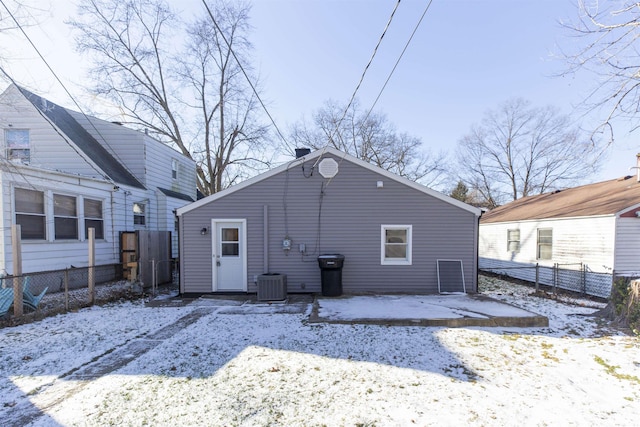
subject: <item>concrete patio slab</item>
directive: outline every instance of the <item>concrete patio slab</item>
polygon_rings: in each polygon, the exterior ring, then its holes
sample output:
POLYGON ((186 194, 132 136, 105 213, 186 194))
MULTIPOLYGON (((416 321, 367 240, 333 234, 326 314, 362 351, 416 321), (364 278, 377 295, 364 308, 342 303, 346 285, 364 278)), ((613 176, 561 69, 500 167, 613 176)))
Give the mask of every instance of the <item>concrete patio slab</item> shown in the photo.
POLYGON ((480 294, 453 294, 449 295, 386 295, 364 296, 346 296, 335 298, 317 297, 310 318, 310 322, 318 322, 352 324, 378 324, 408 326, 435 326, 458 327, 478 326, 493 327, 547 327, 549 323, 548 318, 493 299, 480 294))

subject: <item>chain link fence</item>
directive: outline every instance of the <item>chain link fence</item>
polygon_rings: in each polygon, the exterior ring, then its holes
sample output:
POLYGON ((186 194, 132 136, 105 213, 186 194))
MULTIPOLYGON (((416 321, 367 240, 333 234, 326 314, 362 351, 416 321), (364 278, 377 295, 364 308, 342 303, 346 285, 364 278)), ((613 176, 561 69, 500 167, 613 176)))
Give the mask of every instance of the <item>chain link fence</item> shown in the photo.
POLYGON ((125 280, 122 264, 113 264, 91 267, 71 268, 60 270, 28 273, 21 276, 7 276, 0 279, 0 287, 7 288, 13 288, 15 280, 20 280, 22 287, 28 286, 28 290, 34 295, 39 295, 46 291, 36 310, 25 308, 19 319, 13 316, 14 311, 13 306, 6 317, 0 319, 0 326, 23 323, 51 315, 80 309, 89 306, 93 303, 103 303, 116 300, 138 298, 144 291, 155 295, 160 285, 177 289, 179 280, 178 273, 178 265, 176 260, 154 262, 154 268, 170 265, 171 273, 167 283, 157 283, 158 274, 154 274, 150 283, 141 284, 135 280, 125 280), (95 285, 93 295, 89 291, 91 275, 93 275, 95 285))
POLYGON ((557 263, 552 266, 543 266, 536 264, 517 263, 492 259, 480 258, 479 269, 482 271, 505 276, 534 283, 537 290, 539 285, 549 286, 555 293, 559 289, 602 298, 609 299, 613 278, 613 273, 592 271, 588 265, 580 263, 570 264, 561 264, 557 263))

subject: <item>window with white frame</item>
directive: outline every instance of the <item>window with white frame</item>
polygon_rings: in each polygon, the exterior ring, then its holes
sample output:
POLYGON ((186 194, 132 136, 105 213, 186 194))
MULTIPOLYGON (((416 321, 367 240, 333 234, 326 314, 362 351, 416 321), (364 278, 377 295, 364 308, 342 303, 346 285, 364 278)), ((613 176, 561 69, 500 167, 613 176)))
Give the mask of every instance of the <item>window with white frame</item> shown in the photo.
POLYGON ((26 240, 46 240, 46 226, 45 203, 44 192, 19 188, 15 188, 14 196, 15 200, 15 223, 21 226, 21 239, 26 240))
POLYGON ((171 165, 172 171, 172 177, 173 179, 177 179, 178 177, 178 162, 176 159, 172 159, 171 165))
POLYGON ((5 155, 7 160, 14 161, 26 164, 29 164, 30 160, 30 139, 29 130, 23 129, 5 129, 5 155))
POLYGON ((507 243, 508 241, 507 250, 509 252, 519 252, 520 248, 520 230, 518 229, 509 229, 511 230, 507 230, 507 243))
POLYGON ((85 235, 88 239, 88 232, 89 228, 94 228, 94 233, 95 239, 104 239, 104 223, 103 216, 102 201, 85 198, 84 201, 84 213, 85 235))
POLYGON ((63 240, 78 239, 78 221, 76 197, 57 194, 53 194, 54 212, 54 235, 56 240, 63 240))
POLYGON ((138 225, 142 226, 146 225, 146 204, 142 203, 134 203, 133 206, 133 213, 134 225, 138 225))
POLYGON ((412 261, 412 225, 381 225, 381 265, 411 265, 412 261))
POLYGON ((553 236, 552 229, 537 229, 537 259, 544 260, 548 260, 552 259, 552 246, 553 236))

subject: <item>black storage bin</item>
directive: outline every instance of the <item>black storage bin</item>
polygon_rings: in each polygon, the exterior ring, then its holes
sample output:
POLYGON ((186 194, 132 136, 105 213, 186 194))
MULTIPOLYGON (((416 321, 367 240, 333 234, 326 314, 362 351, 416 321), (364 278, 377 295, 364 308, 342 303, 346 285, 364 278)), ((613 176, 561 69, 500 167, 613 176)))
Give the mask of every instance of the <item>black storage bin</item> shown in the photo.
POLYGON ((321 280, 322 296, 338 296, 342 295, 342 270, 344 263, 345 255, 337 254, 327 254, 318 256, 318 263, 321 270, 321 280))

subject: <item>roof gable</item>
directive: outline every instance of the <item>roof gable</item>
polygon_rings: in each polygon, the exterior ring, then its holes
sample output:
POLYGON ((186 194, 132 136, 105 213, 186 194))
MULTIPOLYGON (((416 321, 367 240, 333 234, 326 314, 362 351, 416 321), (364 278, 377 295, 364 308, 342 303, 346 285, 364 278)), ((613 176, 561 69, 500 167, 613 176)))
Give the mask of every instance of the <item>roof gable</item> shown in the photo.
POLYGON ((554 192, 522 198, 492 210, 482 216, 481 223, 487 223, 508 222, 526 220, 560 218, 612 215, 616 215, 640 203, 640 183, 629 176, 618 179, 610 180, 554 192))
POLYGON ((304 156, 290 161, 280 166, 235 185, 229 188, 209 196, 203 198, 189 205, 177 209, 177 214, 181 215, 202 206, 215 201, 235 192, 240 191, 244 188, 267 179, 287 170, 287 169, 304 161, 316 160, 315 164, 326 154, 330 154, 343 160, 347 161, 374 172, 384 177, 398 182, 435 198, 479 216, 481 212, 479 209, 431 189, 425 186, 397 175, 345 153, 331 147, 327 147, 304 156))
POLYGON ((20 91, 31 104, 37 109, 53 124, 62 132, 88 157, 110 178, 115 182, 121 184, 139 188, 145 188, 142 184, 119 162, 81 125, 76 121, 66 109, 39 96, 32 93, 24 88, 18 87, 20 91))

